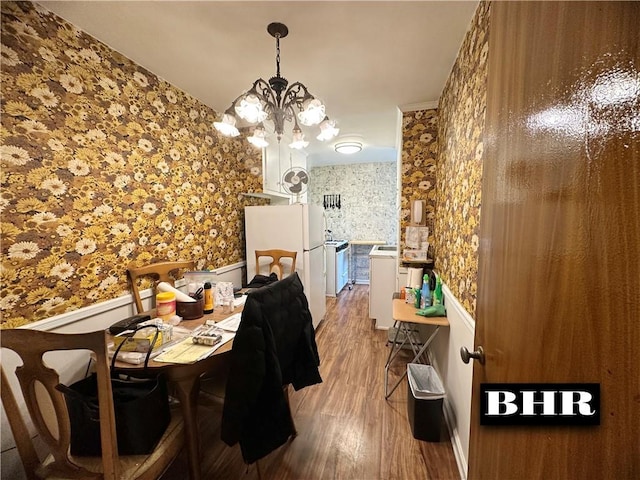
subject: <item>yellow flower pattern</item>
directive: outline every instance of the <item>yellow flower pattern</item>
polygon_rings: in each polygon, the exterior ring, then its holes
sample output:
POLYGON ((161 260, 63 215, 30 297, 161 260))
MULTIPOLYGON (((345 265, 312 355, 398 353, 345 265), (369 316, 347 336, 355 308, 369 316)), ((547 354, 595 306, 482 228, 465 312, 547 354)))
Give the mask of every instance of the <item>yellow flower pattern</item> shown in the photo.
POLYGON ((471 316, 475 318, 477 290, 479 233, 481 197, 483 137, 486 103, 487 58, 490 3, 482 1, 479 5, 463 43, 439 102, 438 142, 439 146, 437 180, 437 213, 435 222, 436 268, 449 288, 471 316))
POLYGON ((1 90, 3 108, 0 131, 0 211, 2 215, 2 248, 0 310, 2 328, 11 328, 127 294, 126 268, 129 264, 163 260, 194 259, 199 269, 215 268, 244 260, 243 206, 265 201, 243 197, 242 193, 262 191, 261 153, 243 140, 220 138, 212 126, 217 112, 33 2, 1 2, 2 21, 1 90))
POLYGON ((405 245, 405 236, 406 228, 410 223, 410 211, 412 200, 426 200, 426 223, 429 228, 429 257, 434 258, 434 250, 433 239, 435 223, 436 200, 435 181, 436 183, 438 109, 427 109, 403 113, 402 126, 402 158, 401 173, 402 179, 400 223, 400 231, 401 245, 405 245))

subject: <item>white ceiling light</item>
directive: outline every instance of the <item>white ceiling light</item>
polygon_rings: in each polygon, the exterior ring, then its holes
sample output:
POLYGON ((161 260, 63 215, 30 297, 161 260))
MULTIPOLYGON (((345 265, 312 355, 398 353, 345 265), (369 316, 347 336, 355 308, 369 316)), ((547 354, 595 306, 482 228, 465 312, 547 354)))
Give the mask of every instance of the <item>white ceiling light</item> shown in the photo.
MULTIPOLYGON (((325 113, 325 106, 321 101, 310 94, 306 86, 299 82, 295 82, 290 85, 286 79, 280 75, 280 39, 288 35, 288 27, 281 23, 270 23, 267 28, 268 33, 276 39, 276 76, 270 78, 268 82, 260 78, 254 82, 252 88, 235 99, 224 114, 221 121, 214 123, 214 127, 222 134, 226 136, 235 136, 239 134, 236 124, 239 117, 250 124, 260 124, 264 121, 269 121, 273 123, 278 143, 283 135, 285 121, 293 121, 293 141, 289 147, 300 149, 308 145, 297 121, 306 126, 320 125, 321 133, 318 139, 326 140, 337 134, 337 130, 332 123, 335 132, 332 136, 328 136, 331 131, 321 125, 329 120, 325 113)), ((259 126, 248 140, 256 146, 263 146, 268 145, 265 136, 263 127, 259 126)))
POLYGON ((335 145, 335 151, 342 154, 353 154, 362 151, 362 143, 354 141, 349 141, 347 142, 340 142, 335 145))

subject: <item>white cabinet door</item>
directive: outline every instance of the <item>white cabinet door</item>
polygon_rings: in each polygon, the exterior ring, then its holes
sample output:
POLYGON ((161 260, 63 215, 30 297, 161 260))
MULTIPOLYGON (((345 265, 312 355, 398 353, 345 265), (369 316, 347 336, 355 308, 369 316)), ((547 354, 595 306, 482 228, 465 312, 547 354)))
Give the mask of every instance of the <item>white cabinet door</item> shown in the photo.
POLYGON ((349 247, 337 253, 336 266, 336 293, 340 292, 348 282, 348 257, 349 247))
POLYGON ((283 193, 280 189, 280 185, 281 177, 283 173, 280 166, 280 151, 284 148, 275 142, 273 142, 263 150, 263 191, 266 193, 273 193, 278 194, 283 193))
MULTIPOLYGON (((263 158, 263 189, 264 193, 291 196, 284 188, 282 180, 287 170, 293 167, 298 168, 307 169, 307 156, 305 152, 289 148, 288 145, 291 142, 284 136, 279 144, 275 139, 264 149, 263 158)), ((292 196, 293 200, 302 203, 306 203, 307 199, 306 190, 302 195, 292 196)))
POLYGON ((326 246, 326 295, 329 296, 335 297, 337 293, 336 286, 337 286, 336 282, 337 274, 336 265, 337 261, 336 259, 337 255, 335 251, 335 247, 331 246, 326 246))

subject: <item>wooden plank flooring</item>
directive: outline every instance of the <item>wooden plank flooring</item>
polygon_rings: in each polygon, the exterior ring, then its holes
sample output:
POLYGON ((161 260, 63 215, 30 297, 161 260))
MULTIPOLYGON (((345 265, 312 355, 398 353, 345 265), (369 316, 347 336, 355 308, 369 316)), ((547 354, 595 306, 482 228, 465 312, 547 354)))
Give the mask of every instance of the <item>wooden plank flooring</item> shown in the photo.
MULTIPOLYGON (((364 480, 387 479, 409 480, 414 479, 460 479, 446 427, 442 427, 442 442, 426 442, 413 439, 407 417, 407 381, 403 381, 388 401, 384 399, 384 365, 388 354, 385 331, 375 330, 368 316, 368 285, 355 285, 352 291, 345 289, 336 299, 327 297, 327 314, 316 333, 321 362, 322 384, 289 393, 298 436, 260 461, 260 468, 263 480, 323 480, 327 479, 364 480)), ((203 452, 202 472, 205 479, 258 479, 255 465, 248 466, 243 463, 239 446, 228 447, 220 439, 220 413, 202 407, 200 411, 203 452)), ((163 480, 183 480, 187 475, 185 456, 181 455, 165 474, 163 480)), ((394 379, 406 369, 405 362, 399 362, 393 370, 394 379)))

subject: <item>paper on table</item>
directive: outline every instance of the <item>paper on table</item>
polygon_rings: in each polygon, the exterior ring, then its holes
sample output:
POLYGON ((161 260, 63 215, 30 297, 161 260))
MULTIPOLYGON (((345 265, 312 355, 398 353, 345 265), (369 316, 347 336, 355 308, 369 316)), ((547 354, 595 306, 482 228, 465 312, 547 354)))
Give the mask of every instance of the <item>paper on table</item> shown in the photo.
POLYGON ((240 297, 234 298, 234 307, 237 307, 245 304, 247 297, 246 295, 241 295, 240 297))
POLYGON ((170 348, 154 359, 156 362, 185 364, 194 363, 207 357, 214 353, 220 347, 230 340, 234 338, 235 333, 222 331, 222 340, 217 344, 213 346, 202 345, 193 343, 192 338, 188 337, 170 348))
POLYGON ((164 282, 160 282, 157 286, 157 290, 164 292, 173 292, 176 296, 176 300, 180 302, 193 302, 197 301, 193 298, 176 289, 168 283, 164 282))
POLYGON ((237 313, 230 316, 219 322, 215 323, 210 323, 210 321, 207 321, 207 324, 217 327, 226 331, 236 332, 239 326, 241 319, 241 313, 237 313))
MULTIPOLYGON (((172 340, 153 350, 148 358, 153 359, 178 343, 187 336, 190 335, 191 331, 183 327, 175 326, 173 329, 173 336, 172 340)), ((118 354, 117 360, 126 363, 138 365, 144 363, 147 353, 145 352, 126 352, 120 351, 118 354)), ((108 352, 110 359, 115 352, 115 348, 113 342, 108 343, 108 352)))

